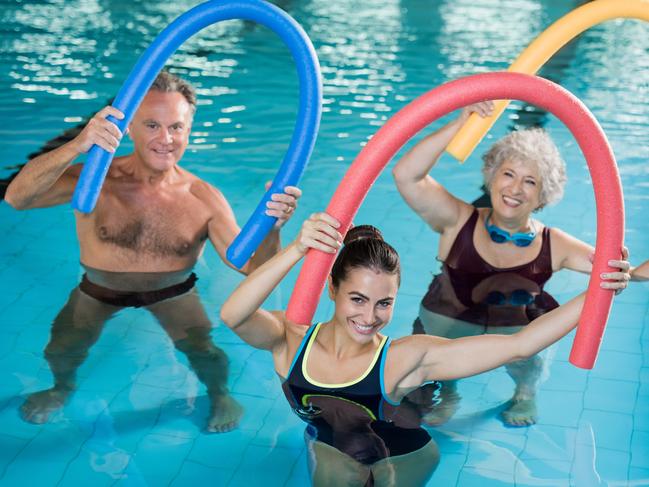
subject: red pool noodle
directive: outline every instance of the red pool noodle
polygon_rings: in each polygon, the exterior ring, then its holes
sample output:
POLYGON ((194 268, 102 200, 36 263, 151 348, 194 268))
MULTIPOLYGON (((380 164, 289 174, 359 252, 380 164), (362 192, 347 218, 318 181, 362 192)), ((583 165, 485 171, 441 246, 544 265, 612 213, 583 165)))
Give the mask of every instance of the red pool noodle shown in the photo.
MULTIPOLYGON (((613 291, 600 288, 600 273, 614 270, 607 265, 608 260, 620 258, 624 231, 624 210, 621 184, 613 153, 599 124, 581 101, 565 89, 545 79, 521 73, 501 72, 474 75, 446 83, 430 91, 413 101, 390 118, 361 151, 339 185, 326 211, 341 222, 340 232, 344 235, 362 202, 378 175, 398 150, 413 136, 430 123, 450 112, 470 104, 485 100, 510 99, 522 100, 551 112, 565 124, 574 136, 586 159, 594 187, 597 214, 597 232, 594 263, 584 306, 570 356, 571 363, 582 368, 592 368, 597 356, 612 302, 613 291)), ((287 319, 306 326, 310 324, 327 277, 333 264, 334 256, 315 250, 309 250, 288 305, 287 319)))

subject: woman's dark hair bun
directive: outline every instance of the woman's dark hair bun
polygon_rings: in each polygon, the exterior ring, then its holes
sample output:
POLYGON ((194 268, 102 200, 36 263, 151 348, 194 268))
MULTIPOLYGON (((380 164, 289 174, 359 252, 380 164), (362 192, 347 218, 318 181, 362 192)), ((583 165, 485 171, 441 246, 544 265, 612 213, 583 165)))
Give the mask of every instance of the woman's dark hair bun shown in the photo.
POLYGON ((341 282, 345 280, 349 270, 357 268, 367 268, 379 272, 384 272, 388 274, 396 274, 400 281, 400 269, 399 256, 394 248, 384 241, 382 234, 376 227, 369 225, 359 225, 350 229, 345 236, 344 245, 340 251, 333 265, 331 272, 331 280, 334 288, 338 288, 341 282))
POLYGON ((347 245, 354 241, 368 238, 371 239, 377 239, 383 241, 383 237, 379 229, 371 225, 367 225, 363 225, 355 226, 350 229, 347 233, 344 239, 344 244, 347 245))

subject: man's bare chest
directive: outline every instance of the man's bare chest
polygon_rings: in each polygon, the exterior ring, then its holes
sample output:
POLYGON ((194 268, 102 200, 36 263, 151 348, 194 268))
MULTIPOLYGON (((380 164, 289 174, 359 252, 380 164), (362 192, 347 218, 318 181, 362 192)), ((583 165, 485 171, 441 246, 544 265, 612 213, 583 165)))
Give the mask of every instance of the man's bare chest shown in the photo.
POLYGON ((198 207, 190 205, 181 200, 176 202, 162 201, 152 201, 147 204, 105 204, 99 209, 89 230, 98 243, 142 255, 146 254, 161 257, 186 257, 199 252, 207 236, 208 216, 198 207))

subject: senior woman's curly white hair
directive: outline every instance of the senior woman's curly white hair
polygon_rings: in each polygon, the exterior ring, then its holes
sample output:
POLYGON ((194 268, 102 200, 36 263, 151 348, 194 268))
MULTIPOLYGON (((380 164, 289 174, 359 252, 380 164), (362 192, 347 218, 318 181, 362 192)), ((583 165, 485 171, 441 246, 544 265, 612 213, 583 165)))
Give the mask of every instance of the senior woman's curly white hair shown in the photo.
POLYGON ((566 174, 565 164, 556 146, 545 130, 538 128, 533 128, 512 132, 495 143, 483 156, 484 165, 482 170, 486 187, 490 189, 493 178, 503 162, 507 160, 536 165, 540 178, 540 206, 536 209, 540 209, 547 205, 556 203, 563 197, 564 187, 567 179, 566 174))

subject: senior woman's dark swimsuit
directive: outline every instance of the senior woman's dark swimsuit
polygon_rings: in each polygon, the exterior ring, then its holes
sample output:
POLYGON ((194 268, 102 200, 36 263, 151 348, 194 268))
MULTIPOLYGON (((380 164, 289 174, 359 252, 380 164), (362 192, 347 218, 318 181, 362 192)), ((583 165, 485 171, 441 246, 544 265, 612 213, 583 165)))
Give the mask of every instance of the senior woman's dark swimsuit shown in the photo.
POLYGON ((507 301, 515 305, 525 305, 529 320, 525 323, 517 322, 509 323, 513 326, 523 325, 544 313, 558 307, 558 303, 542 289, 552 275, 551 241, 549 228, 545 226, 541 234, 542 242, 540 253, 531 261, 518 266, 507 268, 497 268, 485 261, 476 250, 473 240, 474 231, 479 218, 479 211, 475 209, 458 234, 444 263, 442 271, 449 279, 452 289, 445 289, 439 276, 435 277, 422 301, 423 308, 433 312, 449 315, 448 306, 443 307, 439 304, 446 300, 445 293, 453 292, 458 301, 467 308, 450 317, 482 325, 489 325, 485 307, 502 304, 507 301), (488 295, 486 301, 477 303, 472 299, 473 290, 483 281, 494 276, 505 273, 516 274, 530 281, 538 286, 541 292, 535 296, 529 295, 526 301, 525 291, 515 292, 508 298, 495 289, 488 295))
POLYGON ((308 377, 306 366, 309 351, 322 324, 318 324, 312 327, 303 340, 290 368, 287 379, 283 383, 283 390, 292 408, 298 416, 309 424, 307 434, 310 438, 327 444, 348 455, 363 464, 370 465, 381 459, 413 452, 420 449, 431 441, 430 435, 420 427, 417 420, 412 428, 397 426, 397 405, 391 402, 385 395, 383 384, 383 369, 390 339, 384 337, 372 363, 361 377, 356 380, 343 384, 321 384, 308 377))

